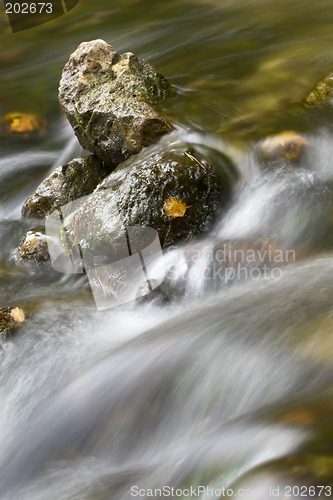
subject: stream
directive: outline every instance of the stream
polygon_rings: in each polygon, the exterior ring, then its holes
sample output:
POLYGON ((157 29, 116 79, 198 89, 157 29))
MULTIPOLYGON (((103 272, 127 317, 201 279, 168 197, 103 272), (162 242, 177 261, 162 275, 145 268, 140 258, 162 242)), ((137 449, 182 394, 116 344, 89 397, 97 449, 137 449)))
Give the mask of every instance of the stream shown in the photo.
POLYGON ((315 83, 333 69, 333 9, 330 1, 242 0, 180 0, 176 2, 137 0, 82 0, 66 15, 36 28, 12 34, 0 2, 0 116, 16 111, 39 114, 48 121, 47 133, 37 139, 0 137, 0 306, 23 307, 29 316, 14 336, 0 339, 0 500, 128 500, 135 498, 266 499, 328 498, 333 492, 333 113, 329 106, 310 111, 300 105, 315 83), (186 244, 167 252, 159 264, 168 270, 166 288, 170 300, 162 301, 157 295, 98 312, 84 276, 60 274, 20 265, 12 258, 21 239, 31 226, 20 218, 22 203, 56 166, 67 162, 83 152, 59 108, 56 91, 64 64, 81 41, 102 38, 120 51, 131 51, 153 63, 176 87, 177 94, 163 102, 163 111, 176 126, 176 130, 131 161, 142 161, 152 148, 166 151, 179 140, 231 158, 240 177, 231 202, 209 231, 192 244, 197 260, 188 270, 186 244), (273 273, 253 273, 248 265, 241 276, 228 279, 207 269, 207 258, 218 243, 250 245, 257 241, 286 250, 273 273), (297 168, 263 171, 256 155, 255 142, 270 134, 292 129, 302 134, 311 145, 305 159, 297 168))

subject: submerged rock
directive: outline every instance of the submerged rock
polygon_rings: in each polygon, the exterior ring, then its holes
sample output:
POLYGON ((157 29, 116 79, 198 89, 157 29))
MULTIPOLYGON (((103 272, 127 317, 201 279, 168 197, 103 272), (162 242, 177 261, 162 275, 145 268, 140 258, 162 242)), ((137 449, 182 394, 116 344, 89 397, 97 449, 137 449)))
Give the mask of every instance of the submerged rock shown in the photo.
MULTIPOLYGON (((321 492, 323 497, 331 496, 332 492, 333 470, 333 459, 331 455, 310 454, 299 454, 280 458, 258 466, 247 472, 233 484, 229 488, 235 492, 240 490, 248 492, 247 498, 254 500, 265 500, 270 497, 285 498, 296 498, 300 497, 311 498, 321 498, 321 492)), ((236 498, 236 494, 231 497, 236 498)))
POLYGON ((169 82, 148 63, 129 52, 121 55, 102 39, 81 43, 64 67, 59 88, 59 101, 82 146, 95 154, 110 166, 114 167, 133 154, 137 153, 144 147, 154 143, 163 135, 173 128, 155 108, 156 104, 168 94, 169 82))
POLYGON ((267 137, 263 140, 259 142, 257 148, 259 160, 261 161, 263 165, 269 167, 272 163, 270 162, 282 162, 285 164, 297 164, 303 159, 309 147, 309 143, 304 137, 297 133, 292 131, 287 131, 267 137))
POLYGON ((38 219, 44 219, 48 214, 64 205, 81 197, 90 194, 102 180, 106 176, 109 171, 105 165, 94 156, 85 156, 74 159, 67 164, 57 168, 40 184, 36 190, 25 202, 22 209, 22 216, 38 219))
POLYGON ((225 164, 219 171, 204 160, 195 152, 182 149, 181 151, 174 151, 152 154, 147 158, 132 165, 124 165, 119 167, 104 180, 92 196, 88 198, 78 210, 69 226, 69 233, 72 244, 80 243, 83 253, 94 255, 106 255, 112 247, 112 254, 117 253, 117 246, 122 247, 126 228, 132 226, 150 226, 158 232, 162 248, 179 240, 189 240, 196 234, 207 230, 222 206, 228 202, 230 195, 230 183, 226 172, 229 166, 225 164))
POLYGON ((305 105, 310 106, 318 105, 323 104, 331 104, 333 101, 333 73, 330 74, 318 82, 314 87, 309 95, 305 99, 305 105))
POLYGON ((23 262, 35 264, 42 264, 49 261, 50 257, 48 251, 47 236, 39 231, 29 230, 20 245, 17 252, 16 259, 19 262, 23 262))
POLYGON ((13 308, 9 307, 0 308, 0 336, 6 336, 12 334, 25 320, 25 313, 21 308, 17 307, 13 308))

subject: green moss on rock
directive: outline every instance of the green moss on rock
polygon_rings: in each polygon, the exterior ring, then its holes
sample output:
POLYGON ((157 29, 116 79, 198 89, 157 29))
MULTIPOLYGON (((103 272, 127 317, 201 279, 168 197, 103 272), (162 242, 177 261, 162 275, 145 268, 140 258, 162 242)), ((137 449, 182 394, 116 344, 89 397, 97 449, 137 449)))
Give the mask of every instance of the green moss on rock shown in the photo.
POLYGON ((93 155, 75 158, 67 164, 57 168, 40 184, 36 190, 25 202, 22 209, 22 216, 38 219, 43 219, 54 210, 59 208, 69 202, 86 195, 90 194, 107 174, 110 170, 93 155))
POLYGON ((18 249, 16 258, 18 262, 27 263, 38 264, 43 264, 49 261, 50 257, 48 252, 47 237, 41 231, 29 230, 20 244, 18 249))
POLYGON ((333 73, 330 74, 318 82, 314 87, 308 96, 304 100, 306 106, 311 106, 323 104, 327 104, 332 103, 333 97, 333 73))
POLYGON ((132 165, 122 165, 109 175, 99 186, 95 193, 84 202, 72 220, 69 233, 73 244, 78 243, 92 254, 106 253, 112 247, 112 253, 117 252, 117 241, 123 241, 125 228, 131 226, 148 226, 154 228, 158 233, 163 248, 177 241, 191 239, 194 235, 208 230, 221 208, 228 202, 231 190, 228 176, 225 172, 231 167, 225 163, 219 171, 200 157, 195 151, 188 152, 185 148, 180 151, 172 151, 152 154, 147 158, 132 165), (186 210, 181 212, 182 216, 169 214, 166 208, 166 200, 175 199, 186 206, 186 210))

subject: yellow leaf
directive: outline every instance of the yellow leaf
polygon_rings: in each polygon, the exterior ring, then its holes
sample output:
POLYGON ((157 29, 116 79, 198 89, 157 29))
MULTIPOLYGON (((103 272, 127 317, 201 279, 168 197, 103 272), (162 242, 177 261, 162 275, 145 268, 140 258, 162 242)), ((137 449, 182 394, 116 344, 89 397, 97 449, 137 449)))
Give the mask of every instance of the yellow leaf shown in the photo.
POLYGON ((14 113, 9 113, 3 117, 3 121, 5 125, 6 132, 10 134, 14 134, 27 135, 35 133, 42 135, 45 133, 46 127, 46 120, 42 118, 37 115, 16 112, 14 113))
POLYGON ((185 202, 184 202, 180 199, 171 197, 167 199, 164 203, 163 208, 166 214, 172 217, 183 217, 185 214, 188 207, 187 206, 185 202))

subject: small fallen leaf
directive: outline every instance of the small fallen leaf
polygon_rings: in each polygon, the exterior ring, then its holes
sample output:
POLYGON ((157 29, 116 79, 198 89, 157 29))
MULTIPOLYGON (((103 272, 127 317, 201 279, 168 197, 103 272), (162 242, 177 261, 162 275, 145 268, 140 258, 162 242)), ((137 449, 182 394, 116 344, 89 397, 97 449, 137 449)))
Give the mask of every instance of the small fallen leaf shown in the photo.
POLYGON ((38 115, 22 113, 18 112, 9 113, 3 117, 2 121, 4 124, 5 132, 12 135, 17 134, 25 136, 28 136, 32 134, 44 135, 46 130, 46 120, 38 115))
POLYGON ((24 322, 25 318, 25 314, 23 310, 18 307, 17 307, 13 309, 12 310, 10 314, 12 318, 16 323, 20 324, 24 322))
POLYGON ((167 199, 164 203, 163 208, 166 214, 172 217, 184 217, 185 214, 188 207, 187 206, 185 202, 180 199, 171 197, 167 199))

